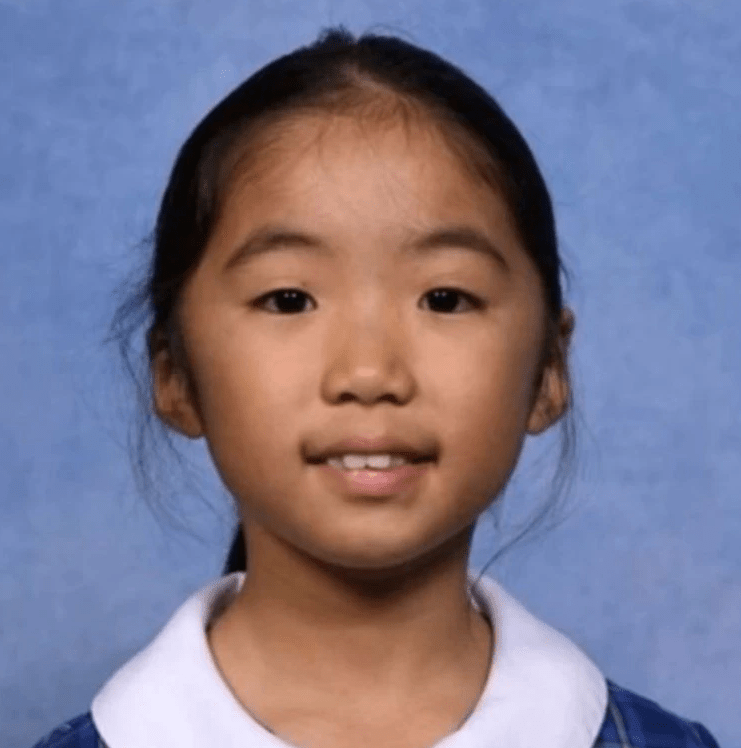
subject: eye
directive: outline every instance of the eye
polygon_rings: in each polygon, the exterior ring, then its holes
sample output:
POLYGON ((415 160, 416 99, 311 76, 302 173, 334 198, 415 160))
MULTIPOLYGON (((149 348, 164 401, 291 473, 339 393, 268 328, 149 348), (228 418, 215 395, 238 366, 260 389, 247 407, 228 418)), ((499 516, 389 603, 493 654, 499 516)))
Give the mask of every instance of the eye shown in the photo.
POLYGON ((307 294, 299 289, 276 289, 258 298, 253 304, 259 308, 265 307, 265 301, 275 299, 279 300, 278 306, 284 308, 288 307, 291 314, 301 310, 303 299, 308 298, 307 294))
POLYGON ((461 298, 465 299, 472 309, 479 309, 484 306, 482 300, 475 296, 467 292, 454 288, 442 288, 429 291, 425 296, 435 300, 435 302, 444 308, 450 307, 450 302, 453 301, 452 308, 456 308, 457 304, 455 302, 456 298, 461 298))
MULTIPOLYGON (((294 314, 302 311, 305 299, 310 298, 307 294, 299 289, 287 288, 274 290, 256 299, 253 305, 259 308, 264 308, 267 301, 275 299, 280 313, 294 314)), ((424 296, 431 299, 433 306, 442 307, 444 313, 449 313, 457 307, 456 299, 463 298, 474 309, 480 309, 483 305, 482 300, 467 292, 454 288, 439 288, 429 292, 424 296)))

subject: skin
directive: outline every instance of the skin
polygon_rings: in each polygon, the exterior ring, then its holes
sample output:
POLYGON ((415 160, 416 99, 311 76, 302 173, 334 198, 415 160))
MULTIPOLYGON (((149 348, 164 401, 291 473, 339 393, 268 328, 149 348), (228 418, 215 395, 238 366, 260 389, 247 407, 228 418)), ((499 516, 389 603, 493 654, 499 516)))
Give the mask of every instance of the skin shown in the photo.
MULTIPOLYGON (((155 406, 160 417, 188 438, 204 437, 221 478, 237 502, 246 529, 249 571, 243 589, 207 633, 214 659, 237 699, 261 720, 291 739, 309 745, 342 745, 356 739, 383 739, 386 745, 424 744, 451 732, 476 704, 489 674, 496 643, 490 625, 468 602, 466 573, 474 523, 504 486, 516 465, 526 434, 541 434, 561 417, 568 402, 568 377, 557 361, 549 365, 533 403, 539 357, 544 339, 544 303, 537 269, 525 252, 504 200, 464 168, 434 127, 425 124, 364 128, 353 117, 306 117, 287 126, 257 170, 246 171, 233 180, 201 264, 185 288, 179 317, 195 392, 167 349, 152 361, 155 406), (318 469, 304 462, 304 454, 344 434, 399 432, 436 447, 439 459, 412 490, 382 500, 350 498, 330 490, 318 469), (229 257, 253 229, 275 221, 321 237, 336 253, 330 258, 296 248, 265 255, 229 274, 222 271, 229 257), (508 273, 489 258, 452 247, 417 259, 399 254, 399 245, 420 233, 451 223, 471 225, 485 232, 506 259, 508 273), (473 294, 484 303, 478 310, 460 295, 454 311, 440 310, 429 291, 452 287, 473 294), (279 288, 299 288, 307 294, 302 307, 280 298, 254 301, 279 288)), ((566 352, 575 322, 572 311, 563 309, 558 345, 566 352)))

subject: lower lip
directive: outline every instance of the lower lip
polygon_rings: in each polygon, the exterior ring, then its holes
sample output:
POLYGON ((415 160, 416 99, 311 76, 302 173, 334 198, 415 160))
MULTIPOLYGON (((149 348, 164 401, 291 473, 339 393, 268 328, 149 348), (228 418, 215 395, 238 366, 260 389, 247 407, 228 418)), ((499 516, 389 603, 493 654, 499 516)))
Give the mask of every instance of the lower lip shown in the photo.
POLYGON ((316 465, 335 487, 343 491, 370 496, 386 496, 395 494, 412 487, 425 473, 433 461, 429 460, 423 462, 404 465, 393 469, 383 470, 362 469, 358 470, 348 470, 334 467, 325 462, 316 465))

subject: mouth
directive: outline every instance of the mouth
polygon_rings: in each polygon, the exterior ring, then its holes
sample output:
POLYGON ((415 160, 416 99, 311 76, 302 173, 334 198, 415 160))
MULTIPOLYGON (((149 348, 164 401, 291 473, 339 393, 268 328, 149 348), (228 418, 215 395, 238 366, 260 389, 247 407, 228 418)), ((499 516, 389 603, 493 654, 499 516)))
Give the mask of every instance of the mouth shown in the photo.
MULTIPOLYGON (((414 465, 423 463, 436 461, 435 456, 414 456, 402 453, 401 452, 398 456, 404 457, 406 461, 401 467, 408 465, 414 465)), ((307 459, 307 463, 313 465, 329 465, 329 460, 333 460, 339 458, 339 455, 329 455, 323 458, 307 459)), ((384 470, 394 469, 393 468, 377 469, 368 466, 368 467, 359 468, 360 470, 369 471, 376 471, 380 472, 384 470)))
POLYGON ((372 497, 386 497, 406 495, 407 492, 415 489, 436 460, 431 457, 417 457, 399 466, 377 469, 367 466, 356 469, 348 469, 328 459, 318 459, 308 462, 321 468, 319 473, 332 489, 346 495, 372 497))

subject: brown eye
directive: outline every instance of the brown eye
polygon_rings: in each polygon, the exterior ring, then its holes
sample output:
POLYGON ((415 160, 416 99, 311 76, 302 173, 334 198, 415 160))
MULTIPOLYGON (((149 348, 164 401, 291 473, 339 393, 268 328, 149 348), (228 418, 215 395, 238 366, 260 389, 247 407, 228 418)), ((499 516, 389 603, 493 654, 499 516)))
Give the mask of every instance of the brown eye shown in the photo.
POLYGON ((457 306, 456 301, 461 298, 466 299, 473 309, 480 309, 482 305, 481 299, 459 289, 451 288, 440 288, 429 292, 426 296, 431 299, 431 305, 442 307, 449 312, 457 306))
MULTIPOLYGON (((275 308, 278 314, 295 314, 304 311, 304 301, 310 297, 300 289, 287 288, 274 290, 258 298, 253 304, 259 308, 265 308, 268 301, 276 300, 275 308)), ((444 313, 449 314, 457 308, 460 299, 465 299, 472 309, 480 309, 483 305, 479 298, 459 289, 451 288, 440 288, 429 292, 424 297, 430 299, 430 306, 444 313)))
POLYGON ((279 310, 288 308, 288 314, 294 314, 301 311, 303 307, 303 300, 309 296, 299 289, 277 289, 262 296, 256 300, 255 305, 260 308, 264 307, 267 300, 276 299, 279 310))

